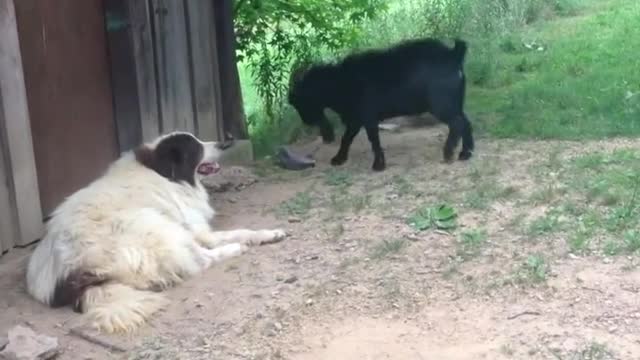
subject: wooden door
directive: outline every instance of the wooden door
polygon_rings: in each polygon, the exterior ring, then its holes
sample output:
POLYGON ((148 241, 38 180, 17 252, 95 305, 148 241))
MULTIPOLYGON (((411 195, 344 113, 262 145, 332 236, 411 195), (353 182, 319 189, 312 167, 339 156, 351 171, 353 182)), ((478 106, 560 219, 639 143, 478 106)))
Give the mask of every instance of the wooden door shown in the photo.
POLYGON ((110 162, 116 158, 118 152, 110 77, 103 0, 21 0, 15 2, 17 21, 23 64, 41 201, 44 215, 49 214, 64 198, 102 174, 110 162))

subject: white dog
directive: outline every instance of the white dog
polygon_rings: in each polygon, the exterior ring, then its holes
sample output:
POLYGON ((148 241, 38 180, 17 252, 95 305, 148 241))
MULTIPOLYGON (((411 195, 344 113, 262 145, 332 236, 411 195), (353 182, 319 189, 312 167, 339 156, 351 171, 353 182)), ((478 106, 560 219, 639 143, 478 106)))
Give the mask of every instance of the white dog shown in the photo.
POLYGON ((106 332, 128 332, 137 329, 154 313, 166 305, 167 301, 160 291, 201 272, 217 262, 242 254, 249 246, 276 242, 286 238, 283 230, 237 230, 213 232, 209 226, 215 212, 210 205, 208 195, 198 178, 217 172, 220 168, 216 161, 230 143, 202 142, 190 133, 174 132, 127 153, 111 165, 102 177, 70 196, 55 210, 47 224, 46 234, 30 258, 26 279, 28 292, 36 299, 53 307, 72 305, 76 311, 84 313, 95 327, 106 332))

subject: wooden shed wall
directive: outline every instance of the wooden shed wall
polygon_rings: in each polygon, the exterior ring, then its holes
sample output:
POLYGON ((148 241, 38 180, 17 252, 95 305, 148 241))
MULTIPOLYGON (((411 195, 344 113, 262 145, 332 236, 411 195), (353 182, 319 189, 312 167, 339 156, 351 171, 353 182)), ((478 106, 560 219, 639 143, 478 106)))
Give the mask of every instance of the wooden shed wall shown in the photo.
POLYGON ((14 4, 13 0, 1 0, 0 5, 0 238, 0 253, 16 245, 26 245, 42 236, 43 228, 35 162, 28 112, 22 62, 17 30, 14 4))
POLYGON ((138 144, 139 140, 148 141, 160 134, 175 130, 192 131, 204 139, 219 140, 228 132, 238 139, 247 139, 239 81, 235 61, 235 38, 231 8, 225 5, 232 0, 109 0, 105 3, 115 99, 115 110, 121 151, 125 151, 138 144))

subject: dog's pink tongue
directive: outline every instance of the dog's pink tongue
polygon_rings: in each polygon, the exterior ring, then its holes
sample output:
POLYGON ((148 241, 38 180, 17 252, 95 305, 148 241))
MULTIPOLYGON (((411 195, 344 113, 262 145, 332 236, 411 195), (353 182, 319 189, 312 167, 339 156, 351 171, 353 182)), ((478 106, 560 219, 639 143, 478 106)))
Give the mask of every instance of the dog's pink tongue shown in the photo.
POLYGON ((199 166, 197 170, 199 174, 206 175, 210 175, 216 173, 220 170, 220 168, 219 164, 215 163, 204 163, 199 166))

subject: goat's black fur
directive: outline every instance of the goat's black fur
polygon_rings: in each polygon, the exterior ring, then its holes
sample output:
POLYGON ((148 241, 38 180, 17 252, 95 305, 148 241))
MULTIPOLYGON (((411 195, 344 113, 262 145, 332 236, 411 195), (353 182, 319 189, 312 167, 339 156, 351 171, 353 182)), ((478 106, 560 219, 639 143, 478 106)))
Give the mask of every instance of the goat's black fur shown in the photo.
POLYGON ((337 64, 319 64, 293 72, 288 101, 297 111, 305 124, 319 127, 324 143, 334 142, 335 137, 333 128, 323 113, 326 108, 330 108, 338 114, 346 127, 338 153, 330 162, 334 165, 340 165, 346 162, 351 143, 362 127, 366 130, 374 155, 373 169, 380 171, 385 169, 385 159, 379 138, 378 122, 397 116, 430 113, 449 126, 449 134, 444 147, 444 159, 451 162, 454 150, 462 137, 462 149, 459 155, 460 161, 471 158, 474 145, 471 125, 463 109, 466 83, 463 67, 467 48, 466 42, 457 39, 452 49, 436 39, 421 39, 406 42, 384 50, 372 50, 348 56, 337 64))

